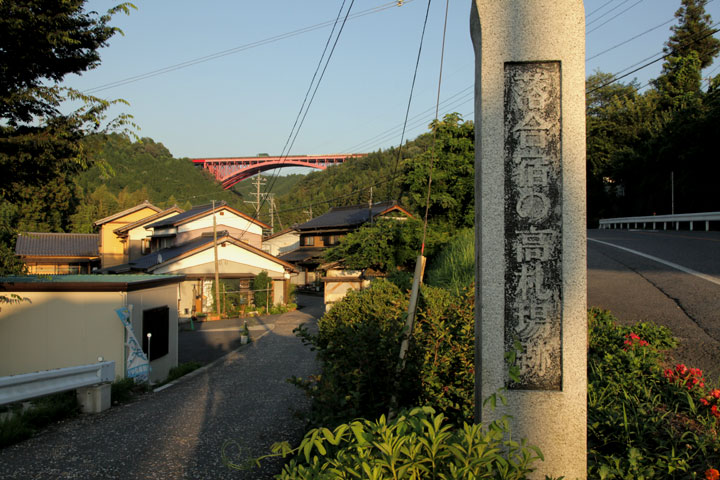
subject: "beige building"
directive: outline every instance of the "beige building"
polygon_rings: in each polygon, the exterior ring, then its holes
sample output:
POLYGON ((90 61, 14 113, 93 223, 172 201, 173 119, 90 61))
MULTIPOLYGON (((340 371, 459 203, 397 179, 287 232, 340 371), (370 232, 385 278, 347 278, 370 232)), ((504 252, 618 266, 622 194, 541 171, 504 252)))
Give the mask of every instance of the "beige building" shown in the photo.
POLYGON ((170 208, 115 229, 113 232, 123 245, 123 261, 120 263, 127 263, 151 252, 150 247, 152 232, 144 227, 155 222, 164 220, 184 212, 183 210, 176 206, 170 208))
POLYGON ((150 381, 157 382, 166 378, 170 369, 178 364, 178 286, 184 277, 176 275, 63 275, 57 276, 0 277, 0 294, 7 296, 14 294, 29 300, 18 303, 2 305, 0 312, 0 376, 5 376, 66 367, 96 363, 100 360, 115 362, 115 378, 126 377, 129 349, 125 346, 129 336, 116 311, 127 306, 132 312, 130 320, 135 336, 147 354, 147 333, 151 333, 150 348, 150 381))
POLYGON ((123 211, 109 216, 94 222, 94 226, 100 229, 99 236, 99 249, 101 261, 101 267, 104 268, 125 263, 126 247, 121 237, 114 232, 116 230, 160 212, 162 210, 147 201, 123 211))

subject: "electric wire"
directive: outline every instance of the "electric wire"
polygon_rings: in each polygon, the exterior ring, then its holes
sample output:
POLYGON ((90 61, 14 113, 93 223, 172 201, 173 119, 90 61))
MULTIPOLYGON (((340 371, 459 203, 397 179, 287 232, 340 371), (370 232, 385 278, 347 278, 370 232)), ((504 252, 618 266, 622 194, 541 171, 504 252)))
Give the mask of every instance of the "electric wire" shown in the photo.
MULTIPOLYGON (((104 84, 84 90, 83 93, 88 94, 95 93, 143 80, 220 58, 247 50, 290 38, 324 28, 334 24, 333 20, 324 22, 267 38, 185 61, 165 67, 104 84)), ((354 19, 386 10, 397 7, 397 1, 393 1, 353 14, 349 19, 354 19)), ((405 5, 415 0, 405 0, 405 5)))
POLYGON ((600 56, 624 45, 645 35, 674 21, 676 19, 672 18, 665 22, 649 29, 626 40, 609 48, 598 53, 590 57, 586 58, 586 63, 600 56))
MULTIPOLYGON (((613 83, 632 74, 669 57, 675 55, 675 50, 673 50, 660 57, 649 62, 622 75, 614 74, 610 80, 592 89, 586 91, 586 95, 592 93, 613 83)), ((720 23, 720 22, 710 26, 711 30, 700 37, 684 44, 680 48, 684 48, 711 36, 720 31, 719 29, 715 29, 720 23)), ((622 72, 628 69, 626 69, 621 71, 622 72)))
MULTIPOLYGON (((353 6, 356 0, 351 0, 341 26, 334 40, 332 48, 325 61, 325 65, 317 81, 312 95, 307 103, 303 102, 303 106, 300 110, 301 114, 304 106, 305 111, 295 131, 293 139, 283 155, 287 158, 296 138, 302 126, 322 80, 336 47, 345 25, 348 19, 353 6)), ((277 180, 279 167, 273 176, 267 190, 271 192, 277 180)), ((322 64, 328 44, 334 33, 335 27, 333 28, 318 65, 322 64)), ((257 213, 258 216, 268 197, 264 195, 262 202, 258 204, 257 213)), ((335 26, 336 26, 345 4, 345 0, 344 0, 342 4, 335 22, 335 26)), ((311 82, 308 93, 313 86, 311 82)), ((289 137, 293 136, 292 129, 289 137)), ((315 74, 312 79, 315 80, 315 74)), ((259 198, 257 202, 261 202, 259 198)), ((249 229, 250 225, 246 228, 249 229)), ((281 160, 282 163, 285 160, 281 160)))
POLYGON ((617 14, 606 21, 587 32, 586 31, 586 35, 587 35, 597 30, 608 23, 625 13, 636 6, 646 0, 638 0, 638 1, 626 9, 617 14))
MULTIPOLYGON (((428 180, 425 215, 424 218, 423 231, 420 256, 424 255, 429 211, 430 205, 430 200, 432 185, 432 180, 434 165, 436 157, 436 141, 438 124, 436 123, 433 129, 433 139, 431 153, 431 159, 428 180)), ((447 28, 447 22, 449 7, 449 0, 446 0, 446 6, 442 40, 440 64, 438 82, 438 88, 436 102, 435 118, 437 122, 439 107, 442 82, 442 73, 443 69, 445 45, 447 28)))
MULTIPOLYGON (((428 0, 426 11, 421 34, 416 62, 413 75, 405 116, 396 159, 392 177, 393 179, 390 189, 390 197, 395 189, 395 177, 397 174, 397 170, 401 159, 402 151, 408 120, 410 109, 412 102, 419 66, 426 29, 431 4, 431 0, 428 0)), ((396 202, 399 199, 395 198, 396 202)))
POLYGON ((587 20, 587 19, 611 3, 612 3, 616 0, 610 0, 605 3, 591 12, 586 15, 586 22, 587 20))
POLYGON ((586 27, 588 27, 594 23, 598 21, 615 10, 619 8, 623 5, 629 2, 631 0, 623 0, 621 3, 615 6, 598 17, 588 22, 586 22, 586 27))

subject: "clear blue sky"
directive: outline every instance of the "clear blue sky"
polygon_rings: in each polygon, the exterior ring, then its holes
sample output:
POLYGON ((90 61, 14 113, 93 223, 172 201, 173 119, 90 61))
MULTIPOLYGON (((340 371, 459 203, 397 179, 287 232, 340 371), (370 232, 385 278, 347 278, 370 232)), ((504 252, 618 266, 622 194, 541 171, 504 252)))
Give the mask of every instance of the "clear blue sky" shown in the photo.
MULTIPOLYGON (((122 98, 131 104, 121 109, 134 116, 141 129, 137 134, 163 143, 176 157, 250 156, 260 153, 281 154, 331 29, 329 25, 252 48, 238 48, 336 19, 340 0, 288 0, 262 1, 215 0, 204 2, 184 0, 135 0, 138 9, 129 16, 119 14, 112 23, 124 30, 124 36, 116 35, 102 52, 102 65, 81 76, 68 78, 67 84, 107 99, 122 98), (109 88, 99 87, 233 49, 238 50, 217 58, 109 88)), ((348 20, 291 154, 366 152, 399 144, 427 0, 406 0, 400 8, 385 0, 356 0, 351 14, 368 13, 348 20)), ((588 58, 672 19, 681 0, 586 0, 588 58)), ((469 32, 470 0, 451 0, 443 77, 441 113, 457 111, 469 119, 473 118, 472 94, 474 58, 469 32)), ((434 113, 445 2, 434 0, 431 8, 406 139, 424 132, 434 113)), ((674 21, 586 62, 588 75, 597 70, 616 73, 661 51, 674 21)), ((662 61, 631 76, 644 84, 659 73, 662 61)), ((117 1, 89 0, 89 7, 102 13, 117 1)), ((711 0, 706 7, 715 22, 720 21, 720 0, 711 0)), ((719 74, 717 63, 703 74, 719 74)))

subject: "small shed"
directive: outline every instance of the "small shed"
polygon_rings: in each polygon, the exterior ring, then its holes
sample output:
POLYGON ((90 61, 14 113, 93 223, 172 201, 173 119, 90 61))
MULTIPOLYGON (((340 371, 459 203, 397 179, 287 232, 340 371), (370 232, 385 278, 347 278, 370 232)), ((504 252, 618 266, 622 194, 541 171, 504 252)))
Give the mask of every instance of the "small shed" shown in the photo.
POLYGON ((75 275, 0 277, 0 296, 8 298, 19 297, 25 300, 0 306, 0 376, 5 376, 94 363, 100 360, 115 362, 115 379, 128 377, 128 367, 133 353, 128 345, 132 343, 131 332, 146 354, 150 351, 150 380, 154 382, 163 380, 178 362, 178 286, 184 279, 184 275, 75 275), (127 331, 118 313, 122 309, 129 310, 131 331, 127 331), (148 332, 152 336, 148 345, 148 332))

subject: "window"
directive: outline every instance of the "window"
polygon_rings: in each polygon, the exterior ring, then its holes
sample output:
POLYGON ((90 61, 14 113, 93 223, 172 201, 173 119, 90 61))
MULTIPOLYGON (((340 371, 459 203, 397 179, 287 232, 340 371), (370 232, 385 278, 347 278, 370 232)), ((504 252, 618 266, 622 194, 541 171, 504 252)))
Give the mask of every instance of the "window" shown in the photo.
POLYGON ((339 243, 339 237, 336 235, 325 235, 323 238, 323 242, 325 246, 333 246, 339 243))
POLYGON ((143 311, 142 343, 143 351, 148 355, 148 346, 150 349, 149 360, 151 361, 163 357, 169 353, 169 306, 164 306, 146 310, 143 311), (147 334, 151 334, 149 345, 147 334))
POLYGON ((147 238, 143 238, 141 241, 141 254, 144 255, 151 253, 151 248, 150 243, 151 239, 152 238, 148 237, 147 238))
POLYGON ((306 237, 302 237, 302 245, 305 246, 312 246, 315 244, 314 240, 316 239, 312 236, 304 236, 306 237))

